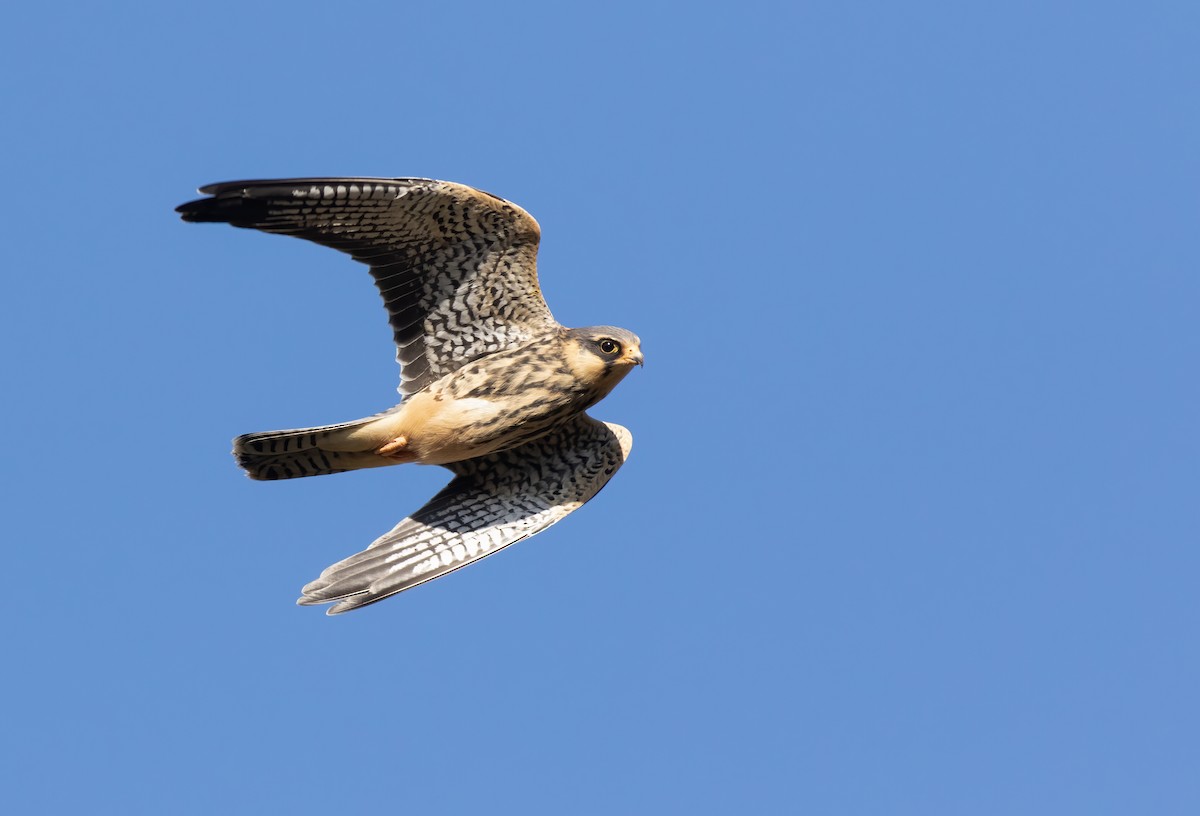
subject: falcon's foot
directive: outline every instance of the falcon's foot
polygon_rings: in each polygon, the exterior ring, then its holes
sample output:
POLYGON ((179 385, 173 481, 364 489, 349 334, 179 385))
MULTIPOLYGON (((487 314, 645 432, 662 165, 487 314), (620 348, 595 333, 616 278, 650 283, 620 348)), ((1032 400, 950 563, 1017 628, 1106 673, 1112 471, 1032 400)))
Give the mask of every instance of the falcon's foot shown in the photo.
POLYGON ((375 454, 403 462, 415 460, 415 455, 412 451, 408 449, 409 441, 406 436, 401 435, 377 448, 374 452, 375 454))

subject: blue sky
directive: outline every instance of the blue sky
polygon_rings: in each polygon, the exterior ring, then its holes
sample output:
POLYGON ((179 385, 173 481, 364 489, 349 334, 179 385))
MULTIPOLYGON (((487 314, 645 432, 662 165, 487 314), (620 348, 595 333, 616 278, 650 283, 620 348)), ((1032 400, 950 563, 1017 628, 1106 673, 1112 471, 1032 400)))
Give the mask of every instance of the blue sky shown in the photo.
POLYGON ((1200 618, 1199 251, 1200 125, 1196 5, 1160 2, 671 4, 212 3, 26 4, 9 11, 0 38, 5 118, 4 222, 6 486, 5 797, 20 813, 498 813, 1193 814, 1200 808, 1200 618), (562 323, 622 325, 640 334, 648 361, 592 413, 633 430, 633 457, 599 498, 552 530, 447 578, 335 620, 292 603, 302 585, 416 508, 448 479, 440 468, 397 468, 270 484, 247 481, 227 453, 237 433, 346 420, 393 405, 397 375, 384 314, 365 271, 334 253, 301 242, 177 220, 172 210, 204 182, 300 175, 430 176, 473 184, 520 203, 542 223, 542 288, 562 323))

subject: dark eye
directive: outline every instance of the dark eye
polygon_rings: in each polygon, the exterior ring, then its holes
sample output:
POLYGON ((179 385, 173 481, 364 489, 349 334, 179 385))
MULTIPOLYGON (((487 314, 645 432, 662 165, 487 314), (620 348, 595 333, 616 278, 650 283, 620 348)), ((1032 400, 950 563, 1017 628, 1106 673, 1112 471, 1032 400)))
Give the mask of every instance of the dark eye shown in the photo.
POLYGON ((598 344, 601 351, 605 354, 610 355, 615 354, 620 351, 620 346, 615 340, 604 338, 598 344))

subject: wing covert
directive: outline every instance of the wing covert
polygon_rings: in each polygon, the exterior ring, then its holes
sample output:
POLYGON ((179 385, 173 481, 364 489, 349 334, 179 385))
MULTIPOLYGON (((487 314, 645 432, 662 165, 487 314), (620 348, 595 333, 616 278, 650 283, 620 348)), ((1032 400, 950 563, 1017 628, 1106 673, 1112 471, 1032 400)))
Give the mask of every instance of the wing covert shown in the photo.
POLYGON ((543 299, 537 279, 536 260, 540 231, 536 221, 517 205, 465 185, 427 179, 309 178, 219 183, 199 189, 209 196, 177 207, 186 221, 211 221, 303 238, 344 252, 368 265, 387 310, 402 370, 400 392, 405 398, 482 354, 517 346, 558 327, 543 299))

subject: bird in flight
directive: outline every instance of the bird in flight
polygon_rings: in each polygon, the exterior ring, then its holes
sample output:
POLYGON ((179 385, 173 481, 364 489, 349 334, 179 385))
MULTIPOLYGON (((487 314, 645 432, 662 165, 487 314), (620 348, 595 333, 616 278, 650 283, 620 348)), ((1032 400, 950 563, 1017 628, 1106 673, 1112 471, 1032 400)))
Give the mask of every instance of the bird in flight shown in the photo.
POLYGON ((217 183, 199 189, 206 197, 177 207, 185 222, 218 222, 301 238, 345 252, 368 266, 387 310, 402 371, 398 406, 362 419, 317 427, 246 434, 234 440, 235 459, 253 480, 288 479, 405 463, 439 464, 454 472, 453 480, 427 503, 361 552, 330 566, 302 590, 301 605, 333 603, 329 615, 355 609, 443 575, 544 530, 587 502, 605 485, 629 454, 633 438, 625 427, 592 419, 585 412, 644 360, 637 335, 612 325, 568 329, 555 322, 542 296, 535 271, 540 227, 528 213, 508 201, 465 185, 428 179, 305 178, 217 183))

